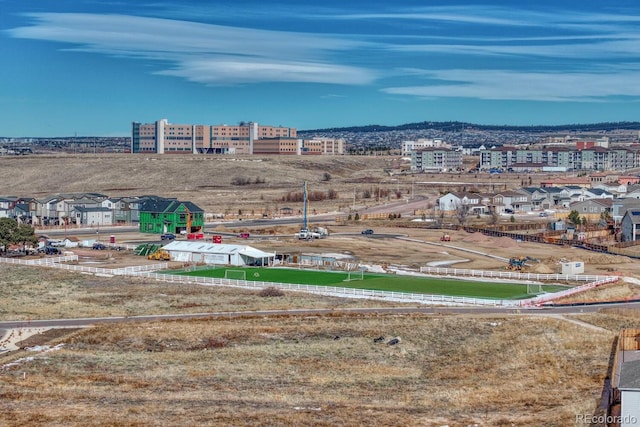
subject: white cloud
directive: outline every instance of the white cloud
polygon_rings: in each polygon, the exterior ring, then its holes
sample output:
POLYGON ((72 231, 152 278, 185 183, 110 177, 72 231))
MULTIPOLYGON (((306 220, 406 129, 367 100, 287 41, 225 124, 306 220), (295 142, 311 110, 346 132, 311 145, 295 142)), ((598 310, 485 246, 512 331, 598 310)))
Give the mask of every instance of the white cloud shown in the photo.
POLYGON ((403 86, 391 82, 385 93, 427 97, 467 97, 483 99, 517 99, 554 101, 599 100, 608 96, 640 96, 640 87, 637 48, 640 43, 640 32, 636 29, 639 17, 609 14, 565 13, 504 8, 482 8, 470 6, 421 8, 388 13, 303 15, 321 31, 337 26, 320 24, 325 20, 385 20, 384 30, 377 34, 337 35, 265 30, 164 19, 119 15, 42 13, 30 15, 36 20, 33 25, 7 30, 14 37, 70 43, 72 50, 155 61, 161 69, 156 74, 176 77, 208 85, 229 85, 265 82, 280 82, 361 85, 371 84, 381 77, 403 77, 403 86), (433 31, 429 24, 435 23, 446 31, 433 31), (407 63, 416 68, 407 73, 407 63), (411 21, 411 30, 407 30, 407 21, 411 21), (367 40, 387 40, 382 43, 367 40), (431 66, 439 69, 425 70, 431 66))
POLYGON ((194 81, 217 84, 229 84, 266 81, 281 81, 345 84, 364 84, 372 82, 375 78, 374 73, 365 69, 333 64, 330 57, 336 52, 354 49, 362 43, 337 37, 242 28, 170 20, 118 15, 65 14, 44 13, 31 15, 39 21, 32 26, 16 28, 8 31, 13 37, 64 42, 78 45, 73 50, 173 62, 175 67, 158 73, 179 76, 194 81))
POLYGON ((364 72, 360 69, 354 67, 308 62, 278 62, 272 61, 268 62, 256 60, 247 61, 240 58, 217 58, 190 60, 182 61, 177 69, 162 71, 156 74, 182 77, 191 81, 213 85, 225 84, 230 82, 239 83, 252 83, 265 81, 274 82, 302 82, 325 83, 336 83, 357 85, 371 82, 372 73, 364 72))
POLYGON ((561 101, 603 101, 605 97, 618 96, 640 96, 640 70, 631 68, 626 71, 619 71, 614 74, 604 72, 600 73, 562 73, 552 72, 544 73, 520 72, 500 70, 442 70, 432 71, 406 70, 416 74, 421 74, 423 78, 433 79, 434 83, 418 86, 392 87, 383 89, 383 93, 424 97, 454 97, 493 100, 561 101))

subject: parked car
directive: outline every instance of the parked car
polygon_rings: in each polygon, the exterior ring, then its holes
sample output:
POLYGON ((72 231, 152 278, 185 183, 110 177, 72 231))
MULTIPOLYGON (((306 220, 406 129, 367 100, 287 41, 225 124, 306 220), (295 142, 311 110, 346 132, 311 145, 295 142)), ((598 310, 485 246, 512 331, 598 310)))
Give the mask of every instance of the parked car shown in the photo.
POLYGON ((374 234, 374 231, 371 229, 366 229, 361 232, 361 234, 366 235, 370 235, 374 234))
POLYGON ((44 246, 39 248, 38 248, 37 252, 39 253, 43 253, 47 255, 56 255, 61 253, 61 252, 58 248, 51 246, 44 246))
POLYGON ((166 233, 161 235, 161 240, 172 240, 176 239, 176 235, 171 233, 166 233))
POLYGON ((106 248, 106 246, 104 244, 100 243, 94 243, 92 247, 92 249, 97 250, 105 250, 106 248))
POLYGON ((548 213, 546 212, 542 212, 538 215, 541 217, 548 217, 548 213))

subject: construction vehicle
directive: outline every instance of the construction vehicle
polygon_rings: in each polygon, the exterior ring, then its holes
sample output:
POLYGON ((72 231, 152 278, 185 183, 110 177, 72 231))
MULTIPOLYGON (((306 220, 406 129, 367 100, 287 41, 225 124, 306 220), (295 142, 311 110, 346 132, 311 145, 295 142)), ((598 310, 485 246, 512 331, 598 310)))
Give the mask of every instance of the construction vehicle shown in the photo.
POLYGON ((440 239, 441 241, 446 242, 450 242, 451 240, 450 235, 448 234, 443 234, 443 235, 440 239))
POLYGON ((310 240, 316 238, 316 239, 321 237, 319 233, 310 230, 305 228, 303 228, 297 233, 295 233, 295 237, 299 239, 300 240, 310 240))
POLYGON ((160 249, 148 255, 148 259, 151 260, 166 261, 170 261, 171 257, 170 258, 170 253, 163 249, 160 249))
POLYGON ((506 268, 509 270, 515 270, 519 271, 523 269, 526 265, 526 261, 530 259, 527 257, 521 256, 519 257, 513 257, 509 259, 509 262, 506 268))
POLYGON ((326 228, 318 226, 313 229, 313 233, 317 234, 317 237, 315 236, 313 237, 317 238, 324 238, 328 236, 329 236, 329 232, 326 228))

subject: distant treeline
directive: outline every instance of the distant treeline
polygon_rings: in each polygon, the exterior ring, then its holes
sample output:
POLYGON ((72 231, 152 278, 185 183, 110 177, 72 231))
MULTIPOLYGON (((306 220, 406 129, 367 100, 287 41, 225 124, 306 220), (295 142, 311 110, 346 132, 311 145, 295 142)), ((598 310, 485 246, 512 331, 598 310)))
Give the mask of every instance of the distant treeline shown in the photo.
POLYGON ((426 121, 422 122, 406 124, 395 126, 369 125, 338 128, 332 128, 308 130, 300 130, 299 133, 316 132, 380 132, 395 131, 418 130, 436 130, 448 132, 463 131, 461 130, 471 129, 493 131, 505 131, 538 133, 551 132, 582 132, 609 131, 618 129, 635 130, 640 130, 640 122, 608 122, 589 124, 543 125, 520 126, 498 125, 483 125, 461 122, 433 122, 426 121))

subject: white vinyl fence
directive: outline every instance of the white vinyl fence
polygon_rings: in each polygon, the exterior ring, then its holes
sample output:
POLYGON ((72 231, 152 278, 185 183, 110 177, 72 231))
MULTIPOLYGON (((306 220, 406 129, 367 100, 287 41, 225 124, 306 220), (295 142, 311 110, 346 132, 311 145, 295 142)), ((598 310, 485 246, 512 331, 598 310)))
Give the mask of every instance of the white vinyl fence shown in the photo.
POLYGON ((33 260, 25 260, 0 257, 0 263, 36 266, 37 265, 99 275, 112 276, 116 275, 145 277, 163 282, 236 287, 248 289, 262 289, 268 287, 277 287, 284 290, 305 292, 309 293, 356 298, 367 298, 438 305, 472 305, 502 307, 528 307, 545 303, 555 299, 570 295, 618 280, 618 276, 606 276, 539 274, 522 273, 426 267, 420 269, 423 273, 431 274, 524 280, 551 280, 590 281, 589 283, 552 294, 548 294, 524 300, 497 300, 455 296, 424 294, 312 285, 225 279, 171 274, 161 274, 154 272, 168 268, 168 262, 114 269, 99 268, 65 263, 79 260, 76 255, 59 257, 50 257, 33 260))
POLYGON ((618 276, 582 275, 552 274, 524 273, 509 271, 476 270, 438 267, 420 267, 420 272, 426 274, 440 275, 459 276, 486 278, 493 278, 508 279, 520 281, 580 281, 593 282, 608 279, 618 279, 618 276))

